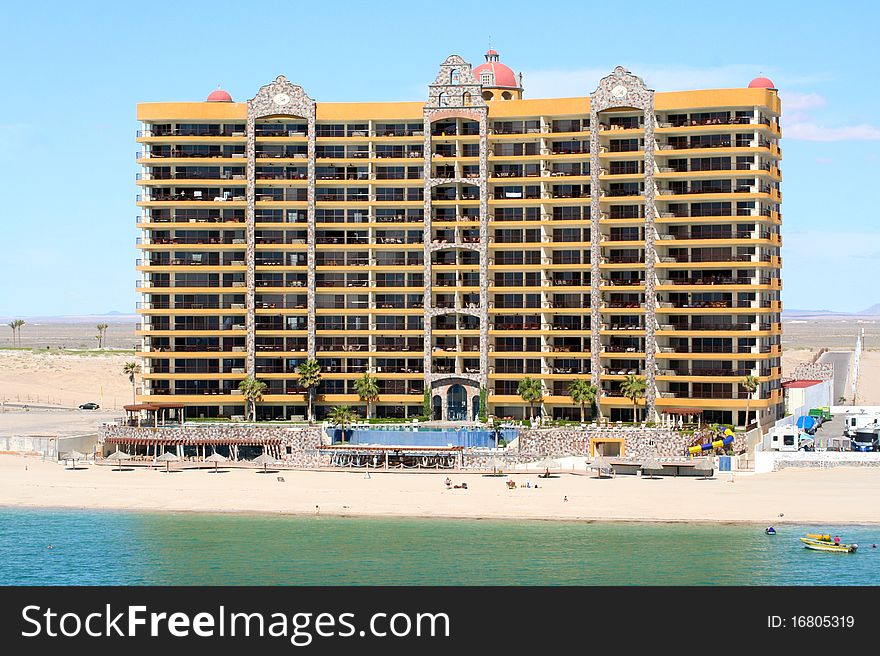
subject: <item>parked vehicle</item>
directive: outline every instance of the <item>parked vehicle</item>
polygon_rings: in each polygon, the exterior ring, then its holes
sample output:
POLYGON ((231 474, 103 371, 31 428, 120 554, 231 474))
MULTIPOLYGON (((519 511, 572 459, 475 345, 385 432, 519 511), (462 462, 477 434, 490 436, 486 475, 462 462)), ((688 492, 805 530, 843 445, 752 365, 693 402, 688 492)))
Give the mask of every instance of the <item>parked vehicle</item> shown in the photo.
POLYGON ((863 412, 856 414, 854 413, 845 415, 845 420, 844 435, 851 438, 854 437, 857 431, 863 428, 874 427, 880 427, 880 414, 863 412))
POLYGON ((801 433, 800 429, 793 425, 786 425, 772 428, 769 432, 769 449, 779 451, 798 451, 799 447, 801 433))
POLYGON ((851 439, 851 447, 852 451, 857 451, 864 452, 880 450, 880 428, 869 428, 859 429, 851 439))
POLYGON ((96 410, 100 407, 97 403, 91 402, 87 402, 77 406, 81 410, 96 410))

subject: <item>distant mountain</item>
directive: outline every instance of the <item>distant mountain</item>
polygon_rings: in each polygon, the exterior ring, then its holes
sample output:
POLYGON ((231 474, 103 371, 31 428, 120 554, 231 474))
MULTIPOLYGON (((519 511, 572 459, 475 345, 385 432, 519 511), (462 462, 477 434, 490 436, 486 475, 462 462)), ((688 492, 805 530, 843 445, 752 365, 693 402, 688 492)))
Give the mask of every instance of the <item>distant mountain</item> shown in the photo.
POLYGON ((126 323, 139 321, 139 316, 135 314, 126 314, 116 311, 103 314, 73 315, 18 316, 14 317, 0 317, 0 323, 4 324, 13 319, 20 318, 31 324, 38 323, 88 323, 104 321, 110 323, 126 323))
POLYGON ((857 313, 859 315, 876 316, 880 316, 880 303, 877 303, 868 308, 857 313))
POLYGON ((805 316, 847 316, 847 313, 825 310, 814 310, 792 309, 784 308, 782 314, 784 317, 805 316))

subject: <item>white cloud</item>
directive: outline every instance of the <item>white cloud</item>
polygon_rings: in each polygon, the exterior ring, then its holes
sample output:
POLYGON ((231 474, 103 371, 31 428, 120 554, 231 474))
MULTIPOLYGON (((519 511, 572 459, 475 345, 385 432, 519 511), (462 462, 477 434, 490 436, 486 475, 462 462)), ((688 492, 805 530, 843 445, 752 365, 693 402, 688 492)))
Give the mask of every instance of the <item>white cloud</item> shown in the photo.
POLYGON ((880 128, 866 124, 861 124, 849 126, 830 127, 821 125, 808 120, 785 124, 783 134, 786 139, 825 142, 859 140, 880 140, 880 128))
POLYGON ((793 91, 784 91, 779 93, 783 104, 783 109, 787 112, 800 112, 825 106, 827 102, 825 98, 819 94, 815 93, 804 93, 793 91))

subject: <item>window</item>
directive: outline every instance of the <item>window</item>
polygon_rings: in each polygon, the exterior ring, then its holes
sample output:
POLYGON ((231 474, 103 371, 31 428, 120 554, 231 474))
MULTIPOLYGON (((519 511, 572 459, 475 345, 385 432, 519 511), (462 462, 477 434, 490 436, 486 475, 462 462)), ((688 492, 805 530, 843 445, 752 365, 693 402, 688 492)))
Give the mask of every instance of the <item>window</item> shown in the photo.
POLYGON ((489 72, 482 72, 481 75, 480 81, 482 85, 492 85, 494 82, 494 77, 493 73, 489 72))
POLYGON ((465 107, 471 105, 471 94, 468 92, 464 92, 462 96, 462 103, 465 107))
POLYGON ((460 84, 460 71, 455 68, 450 71, 450 78, 451 84, 455 85, 460 84))

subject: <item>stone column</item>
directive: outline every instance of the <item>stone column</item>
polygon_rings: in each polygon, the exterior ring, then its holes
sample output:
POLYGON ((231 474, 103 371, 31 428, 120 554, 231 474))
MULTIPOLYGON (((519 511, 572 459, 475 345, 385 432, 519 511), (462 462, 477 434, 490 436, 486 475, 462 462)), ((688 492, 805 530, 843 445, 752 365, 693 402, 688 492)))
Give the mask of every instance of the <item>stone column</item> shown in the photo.
POLYGON ((489 266, 489 240, 488 157, 489 153, 488 138, 488 108, 479 119, 480 129, 479 160, 480 174, 479 184, 480 202, 480 248, 479 252, 480 260, 479 295, 480 315, 480 386, 488 389, 489 381, 488 377, 489 367, 489 266))
POLYGON ((316 281, 316 239, 315 232, 316 198, 316 116, 313 110, 308 118, 308 147, 307 232, 307 357, 310 361, 316 358, 316 305, 315 301, 316 281))
POLYGON ((656 122, 653 92, 648 96, 644 112, 644 130, 645 134, 644 159, 644 187, 645 217, 644 221, 645 281, 645 325, 646 331, 645 344, 646 420, 650 421, 656 419, 655 405, 656 389, 656 314, 655 263, 656 259, 655 238, 656 229, 655 224, 655 183, 654 179, 655 165, 654 153, 655 149, 655 137, 654 130, 656 122))
POLYGON ((431 244, 432 238, 432 210, 431 195, 432 185, 431 122, 429 113, 426 109, 423 118, 423 233, 423 351, 424 387, 431 392, 431 366, 432 362, 431 347, 432 334, 431 319, 432 315, 430 311, 433 303, 432 284, 431 244))
POLYGON ((252 105, 248 102, 248 109, 246 127, 246 211, 245 215, 246 231, 246 281, 245 306, 247 311, 246 318, 246 374, 252 377, 256 375, 255 366, 255 222, 255 117, 252 105))
MULTIPOLYGON (((591 384, 601 389, 601 354, 600 337, 601 315, 601 294, 600 290, 601 278, 601 236, 600 219, 601 215, 600 194, 599 121, 597 108, 591 101, 590 120, 590 162, 591 184, 590 219, 591 240, 590 245, 591 268, 590 273, 591 345, 591 384)), ((600 395, 597 399, 597 407, 601 415, 600 395)))

